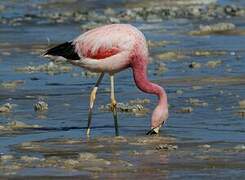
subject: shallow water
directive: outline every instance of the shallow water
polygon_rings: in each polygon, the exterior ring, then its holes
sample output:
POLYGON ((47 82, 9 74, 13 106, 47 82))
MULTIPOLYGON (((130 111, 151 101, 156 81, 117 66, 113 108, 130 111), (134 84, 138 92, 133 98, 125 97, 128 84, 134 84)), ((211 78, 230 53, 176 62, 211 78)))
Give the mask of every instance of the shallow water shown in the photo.
MULTIPOLYGON (((15 26, 7 24, 0 24, 0 83, 18 80, 25 82, 13 87, 0 87, 0 106, 7 102, 14 104, 10 113, 0 113, 0 150, 1 155, 0 166, 0 176, 15 176, 19 177, 34 176, 45 178, 52 176, 123 179, 132 177, 145 179, 152 177, 159 179, 188 179, 192 178, 213 179, 233 179, 244 178, 245 164, 244 154, 245 126, 244 116, 239 113, 239 101, 245 99, 245 40, 244 35, 234 34, 214 34, 203 36, 191 36, 188 32, 198 29, 199 24, 210 24, 218 22, 232 22, 240 29, 245 29, 244 17, 235 17, 224 19, 202 20, 196 19, 167 19, 160 22, 134 21, 129 22, 142 30, 147 39, 153 42, 164 40, 170 42, 163 46, 150 46, 150 52, 152 60, 149 65, 148 78, 166 88, 170 106, 170 114, 169 119, 162 131, 160 137, 149 137, 145 135, 149 127, 151 113, 157 101, 156 97, 142 93, 135 87, 130 69, 115 75, 116 97, 118 102, 126 102, 139 98, 145 98, 150 99, 150 103, 143 106, 152 110, 145 115, 137 116, 135 114, 119 112, 120 137, 114 137, 113 115, 109 112, 103 112, 99 110, 100 105, 109 103, 109 79, 106 75, 98 92, 93 117, 91 137, 86 139, 85 130, 87 122, 88 96, 97 78, 80 75, 82 70, 73 66, 72 72, 53 74, 42 72, 30 73, 16 72, 14 68, 49 63, 40 54, 51 44, 55 44, 72 39, 81 33, 80 23, 62 23, 56 24, 42 23, 38 25, 39 20, 15 26), (42 112, 35 112, 32 106, 40 100, 47 102, 49 106, 49 110, 42 112), (179 53, 182 57, 171 57, 166 60, 160 60, 158 55, 169 51, 179 53), (8 124, 15 121, 37 126, 12 127, 8 124), (218 61, 223 62, 213 68, 208 66, 207 61, 218 61), (165 63, 168 70, 163 72, 158 72, 159 63, 165 63), (197 62, 201 64, 201 68, 189 68, 190 62, 197 62), (192 107, 192 112, 184 113, 183 108, 192 107), (178 149, 171 149, 171 145, 177 145, 178 149), (208 55, 200 55, 200 52, 208 52, 208 55), (167 149, 158 148, 166 144, 167 149), (198 99, 198 103, 193 102, 193 99, 198 99)), ((31 9, 31 13, 38 14, 40 10, 12 1, 0 2, 7 8, 1 15, 10 18, 21 16, 31 9)), ((110 7, 110 1, 105 1, 104 4, 82 4, 98 8, 110 7)), ((124 9, 125 1, 119 1, 123 3, 115 6, 124 9)), ((47 1, 27 1, 39 4, 47 1)), ((61 8, 57 5, 49 8, 56 10, 61 8)), ((219 1, 224 4, 229 1, 219 1)), ((74 8, 71 4, 67 8, 74 8)))

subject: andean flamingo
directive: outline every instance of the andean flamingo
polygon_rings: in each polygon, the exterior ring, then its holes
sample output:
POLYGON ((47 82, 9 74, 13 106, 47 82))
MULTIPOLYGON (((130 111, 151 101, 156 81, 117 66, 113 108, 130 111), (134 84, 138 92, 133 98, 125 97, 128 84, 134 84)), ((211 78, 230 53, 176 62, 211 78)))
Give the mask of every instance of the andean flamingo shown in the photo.
POLYGON ((45 56, 61 56, 67 59, 68 62, 74 65, 79 66, 93 72, 98 72, 100 75, 91 93, 88 118, 87 135, 90 135, 90 130, 92 114, 92 110, 93 108, 97 90, 102 79, 105 73, 110 74, 111 86, 111 106, 114 117, 114 119, 116 134, 118 134, 118 130, 116 106, 116 102, 114 92, 114 74, 127 68, 131 68, 133 72, 133 77, 138 88, 144 92, 157 95, 159 100, 158 104, 153 112, 151 120, 151 130, 146 134, 158 134, 161 126, 168 119, 168 106, 166 93, 162 87, 149 81, 147 77, 148 49, 144 35, 134 26, 127 24, 110 24, 112 25, 107 25, 90 30, 82 34, 73 40, 59 45, 46 51, 45 56))

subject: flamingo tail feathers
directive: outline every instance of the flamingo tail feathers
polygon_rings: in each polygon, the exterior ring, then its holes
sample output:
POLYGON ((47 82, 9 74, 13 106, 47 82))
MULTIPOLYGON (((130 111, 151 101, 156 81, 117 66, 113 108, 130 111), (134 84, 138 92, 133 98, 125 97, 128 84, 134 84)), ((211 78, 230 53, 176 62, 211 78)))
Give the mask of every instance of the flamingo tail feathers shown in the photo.
POLYGON ((79 60, 80 58, 76 52, 75 51, 75 47, 73 43, 74 42, 65 42, 65 43, 58 45, 52 48, 47 50, 44 54, 44 56, 47 55, 57 56, 61 56, 67 59, 72 60, 79 60))

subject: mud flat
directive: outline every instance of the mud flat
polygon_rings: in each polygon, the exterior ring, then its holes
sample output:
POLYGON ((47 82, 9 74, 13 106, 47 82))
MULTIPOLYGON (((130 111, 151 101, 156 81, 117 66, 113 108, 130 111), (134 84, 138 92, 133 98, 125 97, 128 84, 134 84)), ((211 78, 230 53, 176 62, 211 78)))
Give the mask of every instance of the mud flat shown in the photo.
POLYGON ((179 1, 146 1, 138 3, 126 3, 124 7, 120 11, 116 11, 109 7, 103 11, 95 12, 97 11, 89 11, 85 8, 80 8, 76 7, 76 2, 67 3, 69 4, 64 3, 63 6, 67 6, 67 10, 63 9, 62 5, 56 7, 52 6, 48 3, 41 4, 37 7, 33 6, 34 12, 39 12, 37 13, 30 13, 32 12, 25 13, 15 18, 2 17, 0 20, 0 23, 5 24, 9 24, 13 26, 19 26, 23 24, 33 23, 34 22, 38 24, 49 24, 55 23, 59 24, 75 22, 86 22, 89 24, 81 26, 85 30, 93 28, 101 24, 110 23, 118 23, 127 21, 144 20, 151 22, 157 22, 161 21, 165 19, 186 18, 208 19, 234 17, 245 17, 245 11, 244 7, 239 7, 235 5, 222 5, 218 3, 214 0, 206 1, 199 1, 191 0, 185 1, 181 0, 179 1), (38 11, 35 11, 37 9, 38 7, 38 11))

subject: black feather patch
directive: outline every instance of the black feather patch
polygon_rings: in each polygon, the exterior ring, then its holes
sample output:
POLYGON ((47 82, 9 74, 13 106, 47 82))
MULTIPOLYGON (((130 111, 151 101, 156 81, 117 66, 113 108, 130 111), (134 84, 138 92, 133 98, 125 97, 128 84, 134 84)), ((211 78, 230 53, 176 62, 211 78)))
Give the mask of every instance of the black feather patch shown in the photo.
POLYGON ((71 43, 73 42, 68 42, 61 44, 52 48, 47 50, 45 54, 44 52, 44 55, 61 56, 67 59, 72 60, 79 60, 80 58, 76 52, 75 53, 75 48, 74 44, 71 43))

